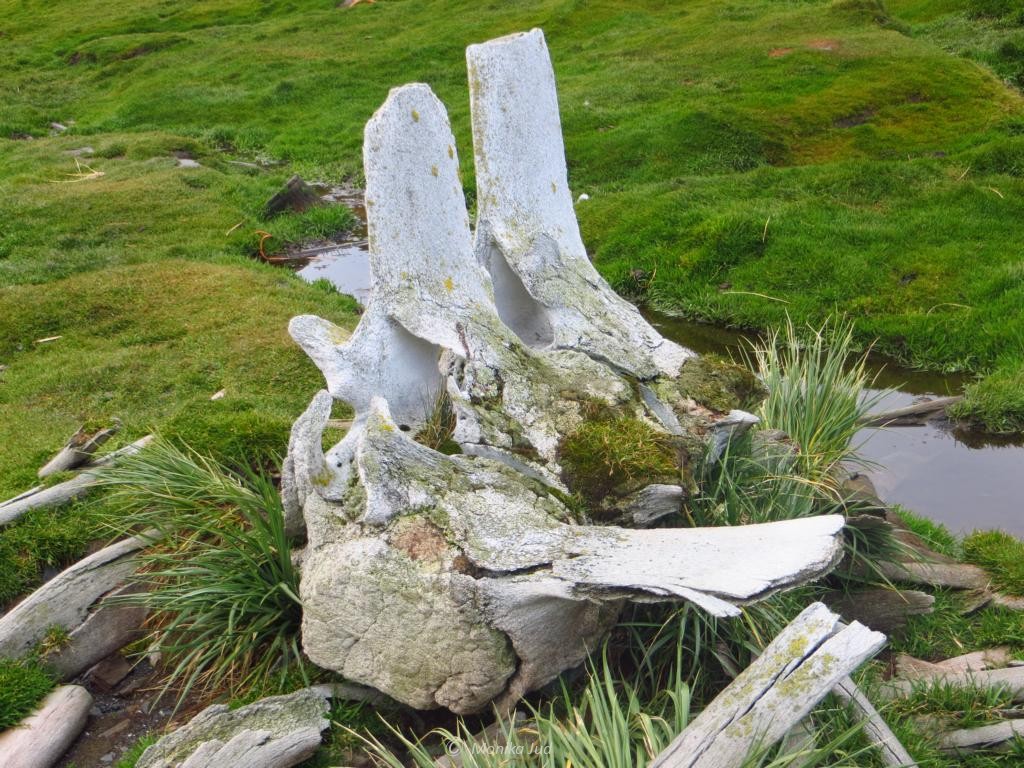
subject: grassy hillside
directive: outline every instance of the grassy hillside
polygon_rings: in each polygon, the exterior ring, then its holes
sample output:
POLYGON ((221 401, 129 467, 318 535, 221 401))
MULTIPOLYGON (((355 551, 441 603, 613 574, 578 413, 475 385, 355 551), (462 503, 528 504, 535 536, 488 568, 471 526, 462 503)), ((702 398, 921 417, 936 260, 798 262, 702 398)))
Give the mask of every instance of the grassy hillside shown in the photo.
POLYGON ((882 348, 918 366, 992 374, 973 390, 968 411, 1000 430, 1024 425, 1024 105, 1019 90, 1024 22, 1014 2, 995 0, 829 0, 448 2, 389 0, 342 10, 333 1, 211 0, 197 3, 0 0, 0 355, 0 495, 22 490, 45 455, 81 421, 122 417, 127 438, 153 427, 178 428, 195 418, 198 447, 219 447, 257 418, 274 421, 272 443, 319 385, 319 377, 284 335, 285 320, 296 312, 315 311, 351 325, 352 304, 250 260, 261 228, 283 241, 325 226, 315 215, 263 222, 262 203, 291 173, 335 181, 360 175, 361 127, 393 85, 416 80, 429 82, 449 107, 462 153, 468 196, 473 197, 464 45, 535 25, 545 29, 556 66, 573 191, 592 197, 578 207, 586 239, 600 267, 623 293, 670 311, 749 327, 843 311, 855 318, 862 342, 879 336, 882 348), (177 168, 181 152, 196 158, 202 168, 177 168), (229 396, 212 404, 207 397, 223 387, 229 396), (88 158, 67 154, 84 146, 95 150, 88 158))

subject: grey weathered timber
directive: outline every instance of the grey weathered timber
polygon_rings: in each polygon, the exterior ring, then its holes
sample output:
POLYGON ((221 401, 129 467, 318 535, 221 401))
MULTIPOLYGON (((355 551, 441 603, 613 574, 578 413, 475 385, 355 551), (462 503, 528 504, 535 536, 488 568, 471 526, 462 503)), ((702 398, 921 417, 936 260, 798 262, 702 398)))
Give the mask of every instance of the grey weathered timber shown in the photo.
POLYGON ((99 470, 115 462, 118 458, 136 453, 152 441, 152 436, 147 436, 122 448, 104 455, 82 469, 80 473, 68 480, 49 487, 39 487, 16 497, 0 505, 0 526, 7 525, 31 510, 59 506, 82 497, 92 490, 99 470))
POLYGON ((1010 751, 1017 739, 1024 738, 1024 720, 1015 719, 975 728, 952 730, 938 735, 938 747, 945 752, 957 754, 981 751, 991 752, 1010 751))
POLYGON ((736 615, 740 606, 830 571, 840 554, 841 516, 736 528, 631 530, 594 521, 645 525, 681 511, 697 462, 757 421, 735 407, 722 412, 703 404, 706 387, 726 392, 695 354, 665 339, 607 285, 587 260, 568 191, 553 72, 541 32, 536 30, 471 47, 468 53, 479 208, 473 235, 459 177, 458 154, 445 108, 425 84, 396 87, 365 127, 364 160, 372 290, 366 309, 352 334, 314 316, 293 317, 288 330, 324 374, 327 386, 294 424, 281 480, 288 530, 308 538, 302 558, 303 647, 314 662, 417 708, 446 707, 459 713, 506 706, 587 658, 614 623, 625 600, 686 600, 720 616, 736 615), (574 492, 564 457, 566 442, 583 427, 599 419, 641 421, 673 447, 677 468, 631 485, 624 481, 582 511, 569 502, 574 492), (414 439, 437 416, 439 403, 449 406, 459 455, 446 455, 414 439), (345 438, 324 452, 322 438, 335 398, 350 404, 355 414, 345 438))
POLYGON ((888 699, 903 697, 909 694, 916 688, 937 684, 956 687, 1000 689, 1005 691, 1017 702, 1024 702, 1024 667, 1006 667, 1008 668, 963 672, 942 672, 923 678, 906 680, 892 679, 879 685, 877 689, 879 695, 888 699))
POLYGON ((39 470, 38 477, 43 478, 64 471, 69 471, 89 462, 96 450, 117 433, 120 427, 118 422, 112 427, 91 431, 83 427, 76 431, 58 453, 39 470))
POLYGON ((651 768, 737 768, 756 748, 767 748, 776 743, 811 711, 816 704, 853 670, 884 646, 885 637, 854 622, 840 629, 839 617, 819 602, 808 607, 773 640, 759 657, 704 709, 701 713, 652 763, 651 768))
POLYGON ((70 631, 67 644, 48 654, 45 659, 47 665, 63 680, 70 680, 104 658, 144 635, 143 625, 148 614, 146 606, 111 603, 112 599, 134 589, 134 585, 117 589, 100 599, 96 607, 80 625, 70 631))
POLYGON ((897 426, 905 424, 917 425, 929 419, 945 413, 947 409, 963 400, 962 394, 957 396, 941 397, 930 399, 900 408, 880 413, 868 414, 860 419, 858 423, 862 426, 897 426))
POLYGON ((86 724, 93 699, 85 688, 75 685, 60 687, 51 692, 34 712, 17 726, 0 733, 0 764, 5 768, 52 768, 83 730, 86 724))
POLYGON ((864 727, 864 732, 878 751, 884 764, 893 768, 917 768, 917 763, 894 734, 880 714, 867 697, 848 675, 841 680, 832 691, 839 699, 859 711, 864 727))
POLYGON ((879 588, 865 588, 829 596, 824 599, 828 606, 838 612, 847 620, 856 620, 873 629, 889 634, 906 626, 910 616, 932 613, 935 597, 919 591, 879 588))
POLYGON ((958 589, 985 589, 991 580, 987 573, 979 566, 963 563, 929 562, 925 560, 918 561, 894 562, 879 562, 879 570, 885 577, 895 582, 958 589))
POLYGON ((19 657, 29 652, 36 643, 43 639, 50 628, 57 625, 71 632, 85 622, 93 605, 102 597, 123 583, 135 570, 134 554, 154 540, 150 536, 137 536, 114 543, 71 566, 40 587, 0 618, 0 656, 19 657))
POLYGON ((321 742, 321 733, 329 726, 327 701, 318 691, 303 689, 292 694, 266 698, 236 709, 223 705, 215 705, 208 707, 183 726, 165 736, 144 751, 136 764, 137 768, 289 768, 313 756, 321 742))

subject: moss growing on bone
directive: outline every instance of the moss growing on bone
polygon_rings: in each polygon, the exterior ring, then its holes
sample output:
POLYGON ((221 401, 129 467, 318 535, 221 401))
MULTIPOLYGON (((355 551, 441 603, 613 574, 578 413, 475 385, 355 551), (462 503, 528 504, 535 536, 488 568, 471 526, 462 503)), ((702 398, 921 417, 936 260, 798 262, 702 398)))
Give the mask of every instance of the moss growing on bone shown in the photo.
POLYGON ((631 416, 616 414, 610 409, 602 408, 588 413, 589 417, 573 432, 564 439, 559 449, 559 461, 563 468, 563 478, 570 491, 578 494, 591 503, 600 502, 614 491, 628 492, 640 486, 658 482, 679 483, 681 459, 679 448, 670 435, 659 431, 647 422, 631 416))
POLYGON ((747 369, 730 361, 711 355, 691 359, 684 364, 673 386, 678 388, 679 395, 691 398, 699 404, 713 411, 724 413, 734 409, 750 410, 768 394, 760 381, 747 369))

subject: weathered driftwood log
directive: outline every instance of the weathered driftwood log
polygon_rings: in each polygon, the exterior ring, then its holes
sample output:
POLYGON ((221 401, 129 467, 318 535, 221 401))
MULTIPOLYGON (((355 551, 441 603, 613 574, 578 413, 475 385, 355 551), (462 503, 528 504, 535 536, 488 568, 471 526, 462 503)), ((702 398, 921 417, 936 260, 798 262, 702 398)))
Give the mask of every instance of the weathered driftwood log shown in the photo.
POLYGON ((83 730, 86 724, 93 699, 84 687, 71 685, 59 687, 48 695, 37 710, 17 726, 0 733, 0 764, 6 768, 52 768, 83 730))
POLYGON ((857 686, 851 678, 847 676, 840 680, 833 691, 837 698, 859 711, 864 727, 864 732, 878 750, 884 765, 894 768, 917 768, 917 764, 864 693, 857 686))
POLYGON ((120 427, 120 423, 115 423, 112 427, 100 429, 88 429, 84 426, 78 429, 56 455, 39 470, 38 477, 44 478, 53 474, 74 469, 90 461, 96 450, 117 433, 120 427))
POLYGON ((999 752, 1012 750, 1017 740, 1024 737, 1024 720, 1013 719, 982 727, 954 730, 940 734, 938 738, 938 746, 943 751, 956 754, 983 751, 999 752))
POLYGON ((894 664, 896 676, 903 679, 914 680, 926 680, 951 674, 966 673, 1005 667, 1012 661, 1012 651, 1007 645, 992 648, 965 654, 938 662, 929 662, 904 654, 897 654, 894 664))
POLYGON ((878 686, 878 695, 888 699, 900 698, 910 694, 914 689, 927 685, 941 684, 947 686, 968 688, 1001 689, 1011 696, 1014 702, 1024 702, 1024 667, 1007 667, 1009 668, 964 672, 946 672, 923 678, 906 680, 892 679, 878 686))
POLYGON ((991 580, 987 573, 981 568, 972 564, 919 561, 895 562, 882 561, 878 565, 881 573, 887 578, 895 582, 958 589, 985 589, 991 580))
POLYGON ((759 657, 707 706, 652 764, 651 768, 733 768, 742 764, 754 748, 767 748, 776 743, 799 722, 844 678, 884 645, 885 637, 854 622, 842 628, 838 616, 818 602, 806 609, 773 640, 759 657))
POLYGON ((202 711, 186 724, 162 738, 144 751, 136 764, 136 768, 277 768, 289 768, 313 756, 321 742, 321 733, 329 726, 327 700, 316 690, 303 689, 292 694, 267 698, 236 709, 223 705, 213 705, 202 711))
POLYGON ((105 595, 120 585, 134 572, 136 565, 131 556, 154 540, 148 536, 138 536, 117 542, 89 556, 66 569, 32 593, 0 618, 0 656, 19 657, 29 652, 46 634, 51 627, 58 626, 70 631, 75 630, 86 621, 91 607, 105 595))
POLYGON ((906 626, 909 616, 927 614, 932 612, 935 597, 919 591, 878 588, 867 588, 826 597, 825 602, 847 620, 855 620, 873 629, 889 634, 906 626))
POLYGON ((948 408, 963 400, 963 395, 940 397, 922 401, 908 406, 880 413, 866 415, 859 420, 860 426, 887 426, 918 425, 945 412, 948 408))
POLYGON ((137 588, 133 585, 117 589, 101 598, 95 608, 80 625, 70 631, 66 645, 47 654, 45 660, 47 665, 63 680, 70 680, 96 663, 145 634, 143 626, 149 610, 144 606, 112 603, 113 598, 137 588))
POLYGON ((474 241, 462 192, 455 144, 444 107, 424 84, 396 88, 366 126, 364 150, 372 289, 368 307, 351 335, 312 315, 292 319, 289 331, 326 376, 327 386, 294 425, 282 477, 282 493, 289 531, 305 530, 309 543, 302 562, 303 646, 314 662, 420 709, 442 706, 464 713, 507 704, 584 660, 615 620, 624 600, 689 600, 718 615, 735 615, 738 605, 819 576, 835 565, 843 520, 835 516, 740 528, 632 530, 595 523, 645 522, 679 510, 711 445, 750 427, 753 417, 737 409, 756 384, 730 367, 716 367, 664 338, 602 280, 586 257, 568 188, 553 73, 540 31, 469 47, 469 62, 479 214, 474 241), (651 446, 658 459, 638 472, 585 472, 594 435, 599 446, 627 440, 651 446), (334 396, 351 404, 356 414, 345 439, 325 453, 321 441, 334 396), (443 453, 425 444, 449 413, 453 423, 443 453))
POLYGON ((122 448, 104 455, 84 468, 79 474, 68 480, 49 487, 38 487, 0 504, 0 526, 7 525, 31 510, 35 509, 58 506, 80 498, 90 492, 95 483, 98 470, 115 462, 118 458, 136 453, 150 443, 154 437, 150 435, 140 439, 122 448))

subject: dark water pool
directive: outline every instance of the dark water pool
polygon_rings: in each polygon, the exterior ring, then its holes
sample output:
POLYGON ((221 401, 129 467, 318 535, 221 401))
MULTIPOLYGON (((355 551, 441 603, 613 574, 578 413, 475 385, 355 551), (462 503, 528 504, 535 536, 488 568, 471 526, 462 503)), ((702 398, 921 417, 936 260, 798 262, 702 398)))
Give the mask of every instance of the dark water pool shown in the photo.
MULTIPOLYGON (((901 505, 940 522, 957 532, 996 528, 1024 536, 1024 440, 995 438, 931 424, 923 426, 862 429, 855 438, 861 455, 876 467, 866 470, 884 501, 901 505)), ((369 296, 370 278, 365 212, 360 192, 330 189, 324 195, 328 201, 349 205, 359 218, 359 225, 342 240, 314 249, 294 265, 299 275, 308 280, 327 279, 340 290, 365 304, 369 296)), ((908 405, 921 396, 959 394, 965 378, 904 369, 881 357, 871 359, 877 394, 882 398, 876 409, 884 411, 908 405)), ((648 312, 647 319, 667 337, 701 354, 717 354, 741 360, 739 351, 751 338, 731 330, 648 312)))

